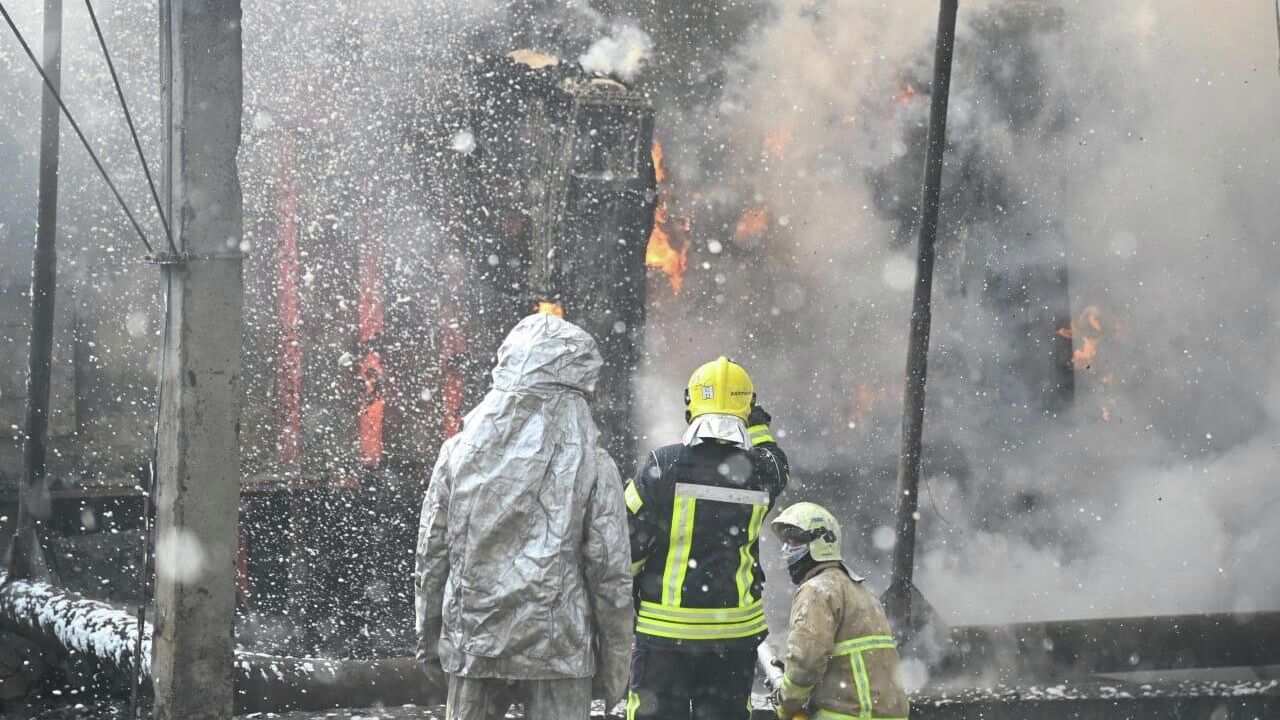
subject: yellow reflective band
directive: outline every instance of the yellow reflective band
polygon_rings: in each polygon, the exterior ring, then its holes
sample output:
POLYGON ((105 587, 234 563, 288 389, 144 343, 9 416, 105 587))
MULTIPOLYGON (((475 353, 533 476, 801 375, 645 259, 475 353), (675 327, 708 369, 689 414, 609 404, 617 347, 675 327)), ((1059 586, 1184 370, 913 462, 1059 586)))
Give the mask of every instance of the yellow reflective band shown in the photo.
POLYGON ((762 529, 764 517, 768 509, 767 505, 754 505, 749 525, 747 542, 739 548, 740 560, 736 578, 740 606, 747 606, 751 601, 755 560, 752 549, 758 538, 762 529))
POLYGON ((764 632, 768 629, 762 614, 756 621, 748 624, 726 624, 692 625, 663 622, 645 618, 637 618, 635 629, 637 633, 672 639, 703 640, 726 640, 753 636, 764 632))
POLYGON ((789 677, 784 675, 780 692, 784 698, 789 699, 807 700, 814 689, 813 685, 806 686, 795 683, 789 677))
POLYGON ((769 504, 770 499, 769 494, 764 491, 758 491, 690 483, 675 483, 675 496, 682 498, 691 498, 743 505, 769 504))
MULTIPOLYGON (((819 708, 812 717, 812 720, 859 720, 859 716, 847 714, 825 709, 819 708)), ((909 720, 906 717, 892 718, 873 716, 871 720, 909 720)))
POLYGON ((628 508, 632 514, 637 514, 643 505, 643 501, 635 485, 634 480, 627 485, 624 494, 625 501, 628 508))
POLYGON ((634 720, 635 716, 640 704, 640 699, 637 693, 631 690, 628 694, 626 708, 626 716, 627 720, 634 720))
POLYGON ((892 636, 886 635, 870 635, 851 639, 836 644, 831 654, 833 658, 843 655, 877 649, 897 649, 892 636))
POLYGON ((640 575, 646 563, 646 559, 642 559, 631 563, 630 567, 631 571, 631 575, 633 578, 640 575))
POLYGON ((666 622, 690 624, 739 624, 756 620, 764 614, 763 602, 758 600, 748 606, 729 608, 682 608, 665 606, 648 601, 642 601, 638 613, 639 617, 657 622, 666 622))
POLYGON ((682 590, 688 568, 691 550, 694 522, 696 510, 696 499, 675 497, 673 506, 668 555, 666 561, 662 605, 679 607, 682 599, 682 590))
POLYGON ((769 425, 764 424, 752 426, 747 430, 753 446, 766 442, 776 442, 770 434, 769 425))
POLYGON ((864 660, 860 652, 855 652, 850 655, 850 659, 859 703, 859 712, 858 717, 863 720, 871 718, 872 714, 870 685, 864 660))

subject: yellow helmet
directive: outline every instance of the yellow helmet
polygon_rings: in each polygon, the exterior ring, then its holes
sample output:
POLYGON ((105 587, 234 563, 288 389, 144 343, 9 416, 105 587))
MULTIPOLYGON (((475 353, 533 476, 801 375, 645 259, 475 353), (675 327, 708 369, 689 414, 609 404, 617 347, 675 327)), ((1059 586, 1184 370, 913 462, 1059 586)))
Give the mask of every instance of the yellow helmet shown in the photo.
POLYGON ((686 422, 705 414, 723 414, 737 416, 745 422, 749 416, 755 397, 753 383, 746 370, 726 357, 722 356, 703 365, 692 373, 685 392, 686 422))
POLYGON ((799 531, 798 535, 803 538, 807 538, 810 554, 814 561, 821 562, 841 560, 840 544, 840 526, 832 514, 822 506, 811 502, 799 502, 785 509, 771 522, 771 527, 781 540, 789 527, 799 531))

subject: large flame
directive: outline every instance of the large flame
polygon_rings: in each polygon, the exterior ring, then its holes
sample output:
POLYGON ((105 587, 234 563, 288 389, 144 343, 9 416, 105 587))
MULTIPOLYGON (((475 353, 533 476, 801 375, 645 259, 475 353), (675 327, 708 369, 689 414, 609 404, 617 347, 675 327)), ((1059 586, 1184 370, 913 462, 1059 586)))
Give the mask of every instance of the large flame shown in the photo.
MULTIPOLYGON (((687 263, 687 255, 691 244, 686 236, 678 250, 672 242, 672 232, 687 231, 687 225, 685 220, 672 221, 669 210, 671 200, 669 188, 660 187, 657 204, 655 208, 653 228, 647 243, 645 261, 647 266, 659 270, 669 278, 674 292, 678 295, 682 289, 683 277, 687 263)), ((661 144, 655 139, 653 145, 652 154, 656 178, 659 183, 665 183, 668 176, 664 163, 664 154, 661 144)))
POLYGON ((672 244, 668 226, 668 211, 666 199, 661 197, 655 210, 654 223, 646 251, 646 265, 661 270, 670 280, 673 290, 677 295, 681 292, 684 272, 686 268, 689 246, 686 242, 678 251, 672 244))

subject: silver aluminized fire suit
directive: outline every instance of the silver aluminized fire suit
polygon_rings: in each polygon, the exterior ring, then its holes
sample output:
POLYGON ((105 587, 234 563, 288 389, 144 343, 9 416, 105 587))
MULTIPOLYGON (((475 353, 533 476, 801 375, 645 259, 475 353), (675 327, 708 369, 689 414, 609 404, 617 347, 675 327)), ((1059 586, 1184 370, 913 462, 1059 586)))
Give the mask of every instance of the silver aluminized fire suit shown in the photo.
POLYGON ((501 345, 489 394, 465 417, 463 431, 443 444, 422 509, 415 574, 418 654, 430 673, 441 667, 449 674, 449 718, 502 717, 510 702, 526 702, 526 718, 587 719, 591 697, 620 702, 627 684, 633 635, 629 540, 622 482, 613 461, 598 443, 598 431, 587 404, 603 364, 595 342, 584 330, 551 314, 536 314, 520 321, 501 345))

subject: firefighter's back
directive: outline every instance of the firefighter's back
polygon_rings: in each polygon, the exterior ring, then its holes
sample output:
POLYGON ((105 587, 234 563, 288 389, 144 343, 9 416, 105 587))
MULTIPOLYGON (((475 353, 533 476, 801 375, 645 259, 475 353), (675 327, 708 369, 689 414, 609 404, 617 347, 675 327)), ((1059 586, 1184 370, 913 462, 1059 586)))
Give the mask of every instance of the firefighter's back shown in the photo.
POLYGON ((837 563, 820 570, 801 585, 796 594, 812 594, 829 599, 829 603, 814 602, 812 608, 828 606, 834 609, 831 619, 835 633, 835 644, 822 679, 814 689, 811 702, 819 711, 815 717, 831 720, 843 717, 906 718, 908 714, 908 701, 898 676, 900 658, 889 625, 879 601, 861 582, 855 580, 837 563))

